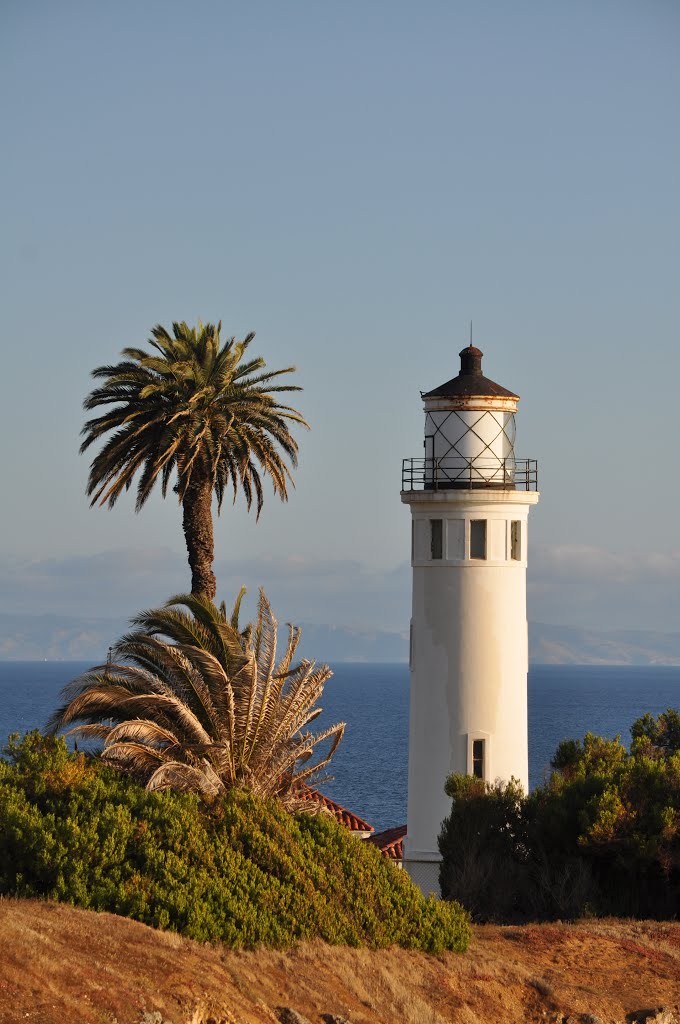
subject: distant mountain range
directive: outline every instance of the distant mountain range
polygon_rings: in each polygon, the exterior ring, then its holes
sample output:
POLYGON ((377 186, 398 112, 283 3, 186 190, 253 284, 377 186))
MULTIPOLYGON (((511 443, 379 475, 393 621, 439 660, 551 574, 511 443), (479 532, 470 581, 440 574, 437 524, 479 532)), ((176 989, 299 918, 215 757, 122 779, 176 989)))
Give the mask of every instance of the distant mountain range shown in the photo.
MULTIPOLYGON (((52 614, 34 615, 0 613, 0 660, 90 660, 94 663, 105 659, 109 646, 130 627, 126 619, 80 617, 52 614)), ((326 662, 349 661, 394 662, 407 660, 408 634, 366 629, 351 629, 326 625, 303 624, 303 656, 326 662)))
POLYGON ((573 627, 564 627, 530 622, 529 627, 529 662, 543 664, 680 665, 680 633, 669 633, 641 630, 624 630, 602 631, 573 627))
MULTIPOLYGON (((529 627, 529 654, 531 663, 565 664, 680 665, 680 633, 664 633, 640 630, 601 631, 533 623, 529 627)), ((86 660, 96 662, 104 659, 111 643, 129 628, 127 620, 67 616, 48 614, 40 616, 0 613, 0 660, 86 660)), ((327 625, 303 624, 302 650, 305 656, 332 663, 341 661, 386 662, 406 661, 408 654, 408 632, 361 629, 327 625)))
POLYGON ((126 619, 112 619, 68 616, 54 614, 34 615, 0 613, 0 660, 87 660, 98 661, 105 659, 109 645, 130 627, 126 619))

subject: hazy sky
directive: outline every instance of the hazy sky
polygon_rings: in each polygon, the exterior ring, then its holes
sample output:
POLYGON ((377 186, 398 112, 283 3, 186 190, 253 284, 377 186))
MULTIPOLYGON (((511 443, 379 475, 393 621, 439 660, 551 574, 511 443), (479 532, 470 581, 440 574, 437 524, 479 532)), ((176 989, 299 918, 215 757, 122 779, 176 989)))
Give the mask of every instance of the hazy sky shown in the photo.
POLYGON ((241 581, 266 584, 280 617, 404 629, 409 609, 409 513, 399 500, 401 458, 422 453, 423 414, 419 395, 454 375, 471 318, 487 375, 520 394, 517 455, 538 458, 542 499, 530 518, 530 617, 538 622, 680 630, 678 401, 680 310, 680 5, 674 0, 439 2, 131 2, 3 0, 0 10, 0 98, 3 128, 0 253, 3 332, 0 611, 128 613, 188 586, 178 505, 154 499, 138 516, 124 498, 114 512, 89 509, 84 493, 88 462, 77 454, 90 369, 145 341, 155 322, 223 320, 225 335, 258 332, 253 347, 273 367, 296 363, 304 392, 297 403, 314 428, 302 436, 297 489, 284 507, 269 492, 259 524, 240 503, 225 508, 216 529, 220 595, 230 600, 241 581))

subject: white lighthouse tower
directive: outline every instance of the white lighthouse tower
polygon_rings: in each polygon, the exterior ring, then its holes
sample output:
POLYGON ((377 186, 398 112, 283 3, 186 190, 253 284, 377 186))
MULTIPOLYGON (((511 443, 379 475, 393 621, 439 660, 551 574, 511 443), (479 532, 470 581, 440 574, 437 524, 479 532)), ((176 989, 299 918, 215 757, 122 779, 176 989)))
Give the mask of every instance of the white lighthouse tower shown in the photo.
POLYGON ((515 413, 519 397, 482 375, 482 351, 471 345, 460 352, 461 368, 458 376, 422 396, 425 410, 425 458, 404 460, 401 499, 410 506, 412 521, 412 564, 413 586, 410 656, 411 675, 407 829, 403 865, 424 892, 438 892, 439 855, 437 841, 443 819, 450 813, 450 800, 444 793, 445 779, 453 772, 475 775, 487 781, 516 777, 528 788, 527 691, 528 647, 526 608, 527 522, 529 508, 538 502, 536 461, 515 458, 515 413))

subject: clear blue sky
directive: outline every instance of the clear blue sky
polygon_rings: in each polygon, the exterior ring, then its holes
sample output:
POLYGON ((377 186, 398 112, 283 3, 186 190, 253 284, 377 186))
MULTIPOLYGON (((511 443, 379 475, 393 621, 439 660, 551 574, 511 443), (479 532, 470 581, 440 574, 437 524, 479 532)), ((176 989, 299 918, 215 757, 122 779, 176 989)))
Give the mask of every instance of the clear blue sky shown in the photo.
POLYGON ((76 452, 91 368, 144 341, 155 322, 222 318, 227 335, 257 331, 255 347, 272 366, 296 364, 305 390, 298 403, 314 428, 301 442, 297 490, 286 507, 269 495, 259 524, 241 507, 226 507, 216 528, 221 596, 230 598, 241 581, 266 584, 281 617, 404 629, 408 618, 408 511, 399 502, 401 458, 422 453, 421 391, 452 377, 472 319, 488 375, 521 395, 517 454, 540 459, 542 500, 530 519, 530 618, 557 623, 680 629, 679 459, 678 454, 680 167, 680 7, 675 0, 375 3, 88 2, 4 0, 0 12, 0 99, 3 129, 0 255, 3 325, 0 610, 127 613, 188 586, 178 506, 153 500, 138 517, 124 499, 114 512, 89 509, 84 493, 88 462, 76 452))

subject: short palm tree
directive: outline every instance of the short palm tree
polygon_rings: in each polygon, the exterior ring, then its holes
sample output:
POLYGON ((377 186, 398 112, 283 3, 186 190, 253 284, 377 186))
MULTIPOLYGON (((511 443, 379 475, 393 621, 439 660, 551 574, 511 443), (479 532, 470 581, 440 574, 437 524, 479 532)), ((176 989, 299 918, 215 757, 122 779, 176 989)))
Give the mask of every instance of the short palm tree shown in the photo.
POLYGON ((114 505, 122 492, 128 490, 137 477, 136 511, 142 508, 158 480, 164 497, 172 480, 183 510, 183 526, 192 576, 192 593, 215 598, 212 496, 216 494, 218 514, 226 491, 232 488, 234 500, 241 489, 250 508, 255 498, 258 518, 263 504, 262 475, 269 475, 275 494, 287 501, 287 485, 293 482, 286 458, 296 467, 298 446, 289 429, 290 422, 309 426, 298 411, 277 401, 276 393, 302 390, 294 385, 271 383, 296 367, 266 371, 263 358, 243 359, 255 335, 249 333, 242 342, 231 338, 222 345, 220 338, 221 323, 192 326, 174 322, 172 337, 160 324, 153 328, 149 351, 128 347, 121 352, 126 361, 96 368, 91 376, 104 382, 85 399, 85 410, 111 407, 83 425, 81 453, 100 440, 108 438, 91 463, 87 491, 92 503, 114 505))
POLYGON ((307 727, 322 711, 317 705, 331 670, 304 659, 292 666, 301 630, 289 625, 286 648, 277 663, 277 623, 264 592, 260 592, 257 620, 241 632, 237 622, 243 590, 229 619, 223 604, 218 608, 202 595, 179 595, 160 609, 143 612, 131 621, 136 630, 122 637, 112 650, 113 660, 89 670, 65 687, 66 703, 51 716, 47 730, 53 733, 74 725, 68 733, 103 741, 102 761, 141 779, 149 790, 168 789, 191 790, 211 799, 234 787, 244 787, 264 797, 276 797, 291 809, 302 806, 299 790, 328 764, 344 734, 344 723, 336 724, 315 735, 307 727), (324 742, 321 755, 314 761, 315 747, 324 742))

